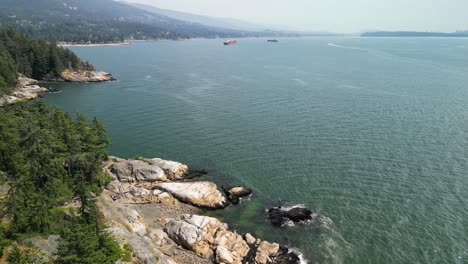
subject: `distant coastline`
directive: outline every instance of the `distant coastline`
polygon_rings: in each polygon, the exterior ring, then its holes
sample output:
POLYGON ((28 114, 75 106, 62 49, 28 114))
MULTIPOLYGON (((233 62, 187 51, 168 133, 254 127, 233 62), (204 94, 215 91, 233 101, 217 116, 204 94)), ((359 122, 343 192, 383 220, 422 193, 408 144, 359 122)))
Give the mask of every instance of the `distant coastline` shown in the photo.
POLYGON ((429 32, 407 31, 376 31, 374 32, 366 32, 362 34, 361 33, 361 37, 468 37, 468 32, 465 31, 461 32, 450 33, 436 32, 429 32))

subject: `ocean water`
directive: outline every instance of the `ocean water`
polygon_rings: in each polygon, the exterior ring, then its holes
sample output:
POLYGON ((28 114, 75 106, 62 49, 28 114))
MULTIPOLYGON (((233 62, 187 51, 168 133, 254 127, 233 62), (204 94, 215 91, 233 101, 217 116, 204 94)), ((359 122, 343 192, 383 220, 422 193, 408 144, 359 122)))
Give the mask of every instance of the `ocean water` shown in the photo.
POLYGON ((130 46, 112 47, 72 48, 83 58, 94 64, 97 68, 111 72, 119 81, 99 84, 49 84, 64 91, 46 96, 46 101, 70 112, 79 111, 89 116, 96 116, 106 124, 113 142, 109 150, 112 155, 131 158, 136 156, 159 157, 184 162, 194 168, 206 168, 210 173, 209 178, 223 185, 240 184, 252 187, 255 193, 251 199, 222 211, 207 212, 221 218, 239 230, 289 245, 302 251, 310 263, 464 264, 468 263, 468 40, 435 38, 281 38, 279 43, 267 43, 265 39, 240 39, 236 46, 222 46, 222 40, 206 40, 138 42, 130 46), (313 223, 276 229, 269 227, 264 210, 270 206, 303 204, 317 212, 317 219, 313 223))

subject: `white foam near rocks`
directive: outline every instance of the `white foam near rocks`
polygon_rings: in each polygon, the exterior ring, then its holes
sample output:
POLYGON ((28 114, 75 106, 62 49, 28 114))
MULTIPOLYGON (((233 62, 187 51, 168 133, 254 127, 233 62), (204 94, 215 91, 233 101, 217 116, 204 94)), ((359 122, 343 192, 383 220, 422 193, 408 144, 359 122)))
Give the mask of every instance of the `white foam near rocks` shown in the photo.
POLYGON ((304 257, 303 253, 298 250, 294 249, 289 249, 289 253, 293 253, 297 255, 299 257, 300 261, 301 264, 308 264, 308 260, 304 257))

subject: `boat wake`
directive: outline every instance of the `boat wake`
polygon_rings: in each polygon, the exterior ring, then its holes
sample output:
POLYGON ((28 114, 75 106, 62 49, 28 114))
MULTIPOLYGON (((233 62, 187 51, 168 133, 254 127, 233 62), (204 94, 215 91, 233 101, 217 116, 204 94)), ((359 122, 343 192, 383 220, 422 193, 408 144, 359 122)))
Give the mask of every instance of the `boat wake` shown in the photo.
POLYGON ((302 79, 298 78, 293 78, 292 80, 297 83, 297 84, 302 86, 306 86, 308 83, 302 79))
POLYGON ((345 49, 356 50, 365 52, 369 52, 368 51, 367 49, 360 48, 358 47, 346 46, 333 43, 327 43, 329 44, 327 45, 332 47, 345 49))

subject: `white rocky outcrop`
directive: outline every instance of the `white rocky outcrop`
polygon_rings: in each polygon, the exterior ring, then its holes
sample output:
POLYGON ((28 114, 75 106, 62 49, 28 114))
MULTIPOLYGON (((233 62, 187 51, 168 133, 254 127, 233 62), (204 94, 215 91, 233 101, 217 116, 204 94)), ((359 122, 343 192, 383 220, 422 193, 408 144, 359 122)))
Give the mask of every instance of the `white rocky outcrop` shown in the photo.
POLYGON ((178 162, 165 160, 158 158, 155 158, 151 159, 147 159, 148 162, 153 165, 160 167, 165 173, 168 179, 178 179, 182 178, 182 175, 188 171, 188 166, 184 164, 178 162))
POLYGON ((255 257, 255 262, 261 264, 271 263, 272 262, 272 258, 276 256, 280 249, 280 248, 279 244, 267 242, 268 241, 263 241, 258 245, 257 249, 257 253, 255 257))
POLYGON ((123 161, 115 162, 109 167, 111 175, 117 179, 122 182, 135 182, 142 181, 146 182, 163 181, 167 180, 166 176, 161 168, 157 166, 151 165, 146 162, 138 160, 125 160, 123 161))
POLYGON ((169 237, 177 243, 194 252, 198 255, 207 258, 213 257, 217 263, 236 264, 241 264, 244 257, 249 253, 249 247, 242 237, 236 233, 228 230, 228 226, 215 218, 204 216, 184 214, 175 219, 169 220, 165 226, 165 230, 169 237))
POLYGON ((108 196, 106 194, 99 196, 98 201, 101 211, 108 222, 109 226, 108 230, 117 240, 121 245, 128 244, 132 247, 134 256, 139 260, 131 263, 140 263, 151 264, 155 263, 168 264, 174 264, 175 262, 164 254, 158 246, 166 244, 171 241, 169 239, 162 229, 150 229, 143 220, 138 211, 118 202, 114 201, 108 196))
POLYGON ((121 182, 117 180, 114 180, 107 184, 108 185, 104 188, 112 193, 112 199, 117 200, 124 198, 129 199, 133 201, 157 203, 167 204, 171 205, 175 205, 179 204, 178 200, 169 193, 158 189, 152 190, 150 186, 137 186, 131 183, 125 182, 121 182))
POLYGON ((227 200, 223 194, 218 190, 217 185, 211 182, 203 181, 199 182, 171 182, 163 183, 156 185, 156 188, 163 190, 170 193, 175 197, 180 200, 187 203, 201 207, 213 209, 223 208, 227 206, 228 204, 227 200))
POLYGON ((31 79, 21 75, 18 79, 18 83, 17 87, 15 87, 10 95, 4 96, 0 98, 0 106, 14 103, 19 101, 26 100, 30 100, 39 96, 39 94, 43 93, 48 91, 48 88, 40 87, 37 80, 31 79))
POLYGON ((248 253, 250 249, 246 242, 241 238, 243 237, 234 232, 227 230, 220 230, 216 235, 215 246, 216 244, 216 253, 215 260, 219 263, 243 263, 243 259, 248 253))
POLYGON ((116 237, 118 242, 121 244, 130 244, 133 250, 133 252, 138 260, 139 261, 134 263, 154 264, 152 263, 171 264, 175 264, 175 262, 169 258, 158 249, 154 245, 152 241, 149 237, 142 237, 136 234, 129 231, 125 227, 117 226, 112 226, 109 228, 109 232, 116 237))
MULTIPOLYGON (((192 182, 172 181, 169 180, 187 176, 188 167, 180 163, 158 159, 148 159, 140 158, 132 160, 127 160, 114 157, 110 157, 104 164, 104 171, 110 174, 115 179, 106 186, 106 192, 113 202, 101 203, 107 219, 112 219, 112 225, 111 232, 118 237, 127 241, 135 248, 143 247, 137 251, 138 258, 145 263, 151 263, 160 252, 174 259, 188 263, 197 259, 194 263, 200 263, 239 264, 243 263, 260 264, 271 264, 275 263, 294 264, 301 263, 300 254, 278 244, 260 240, 247 233, 244 237, 229 229, 227 224, 223 223, 216 218, 197 215, 192 211, 186 211, 180 207, 189 205, 179 203, 179 201, 200 207, 212 209, 224 208, 229 204, 228 200, 215 183, 207 181, 192 182), (186 252, 187 250, 196 253, 187 258, 179 258, 178 252, 186 252), (159 210, 147 210, 157 203, 159 210), (113 212, 106 212, 105 207, 114 208, 113 212), (138 210, 144 215, 143 219, 139 216, 138 210)), ((252 190, 244 187, 234 186, 223 190, 228 197, 240 199, 251 194, 252 190)))
POLYGON ((169 161, 156 158, 154 159, 146 159, 142 158, 136 159, 131 159, 127 160, 114 157, 109 157, 109 160, 104 164, 106 165, 104 170, 108 173, 115 179, 117 179, 122 182, 148 182, 165 181, 176 178, 180 178, 184 173, 188 171, 188 166, 179 162, 169 161))
POLYGON ((109 73, 101 71, 74 71, 66 70, 60 75, 62 76, 53 80, 54 81, 76 82, 102 82, 109 81, 113 80, 112 76, 109 73))

